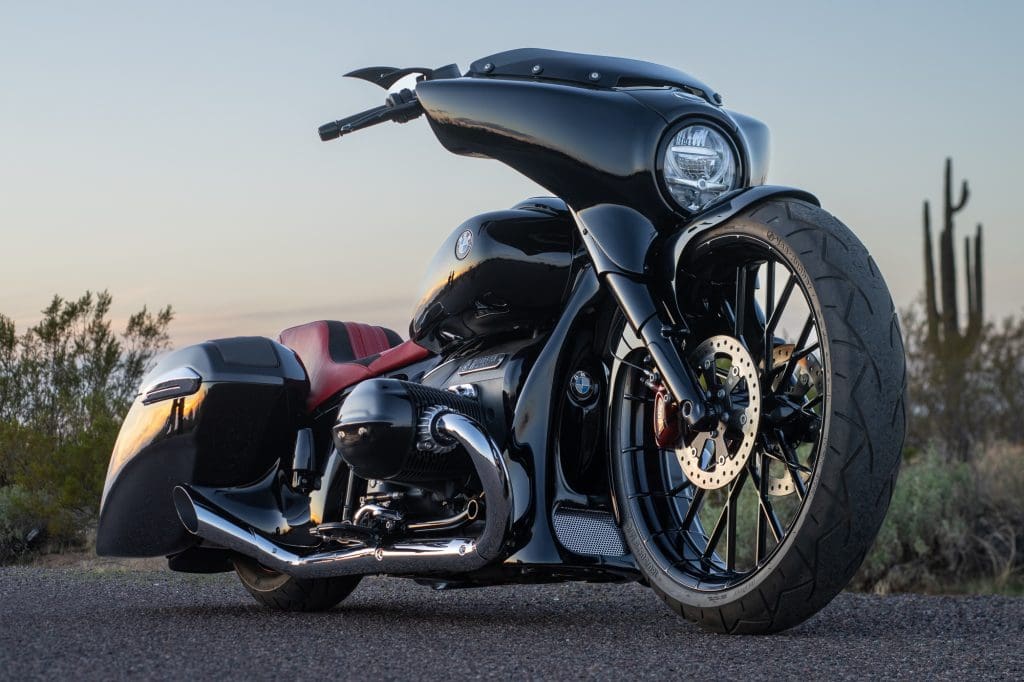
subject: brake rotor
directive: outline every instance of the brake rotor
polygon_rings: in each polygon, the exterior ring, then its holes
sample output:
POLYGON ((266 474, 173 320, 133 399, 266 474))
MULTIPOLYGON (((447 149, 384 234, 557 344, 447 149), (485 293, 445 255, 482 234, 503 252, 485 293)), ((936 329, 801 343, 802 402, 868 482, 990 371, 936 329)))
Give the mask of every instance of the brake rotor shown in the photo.
POLYGON ((760 418, 761 396, 758 365, 742 344, 732 336, 718 335, 707 339, 695 349, 690 358, 709 397, 709 404, 718 410, 717 419, 705 430, 692 430, 682 438, 682 445, 675 450, 680 465, 687 478, 696 486, 708 490, 721 488, 734 480, 746 464, 754 447, 760 418))
MULTIPOLYGON (((820 395, 823 370, 820 362, 815 355, 809 354, 796 363, 790 385, 783 393, 789 398, 801 403, 812 388, 820 395)), ((793 478, 793 473, 787 468, 787 473, 780 478, 770 478, 767 493, 772 496, 781 497, 789 495, 795 492, 796 488, 793 478)), ((793 344, 785 344, 773 348, 773 369, 789 362, 795 347, 793 344)), ((810 474, 800 473, 802 482, 806 485, 810 478, 810 474)))

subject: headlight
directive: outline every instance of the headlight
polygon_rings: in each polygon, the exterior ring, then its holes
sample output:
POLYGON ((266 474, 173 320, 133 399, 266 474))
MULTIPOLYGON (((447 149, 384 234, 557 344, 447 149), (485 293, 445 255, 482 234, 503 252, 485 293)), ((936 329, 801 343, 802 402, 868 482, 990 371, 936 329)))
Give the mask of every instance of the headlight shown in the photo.
POLYGON ((673 135, 665 149, 663 161, 663 175, 667 190, 683 210, 692 213, 699 210, 724 193, 737 188, 740 179, 739 164, 735 148, 725 135, 709 125, 695 124, 681 129, 673 135))

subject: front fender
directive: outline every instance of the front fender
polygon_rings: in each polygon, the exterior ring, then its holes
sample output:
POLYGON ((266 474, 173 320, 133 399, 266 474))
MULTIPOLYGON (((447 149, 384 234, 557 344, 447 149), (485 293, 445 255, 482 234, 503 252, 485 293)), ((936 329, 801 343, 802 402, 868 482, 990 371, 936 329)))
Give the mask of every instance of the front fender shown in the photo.
POLYGON ((762 185, 741 190, 723 203, 716 204, 681 227, 662 244, 656 262, 660 281, 671 281, 674 292, 676 289, 677 265, 683 253, 693 239, 700 234, 722 224, 741 212, 759 203, 772 199, 783 197, 795 198, 820 206, 819 200, 812 194, 806 191, 786 186, 762 185))

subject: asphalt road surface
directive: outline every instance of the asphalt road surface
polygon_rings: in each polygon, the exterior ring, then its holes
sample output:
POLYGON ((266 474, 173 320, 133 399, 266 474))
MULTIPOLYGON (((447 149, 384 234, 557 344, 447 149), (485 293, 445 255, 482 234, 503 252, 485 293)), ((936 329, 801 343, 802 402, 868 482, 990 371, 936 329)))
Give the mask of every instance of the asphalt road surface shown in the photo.
POLYGON ((231 575, 193 576, 157 571, 9 567, 0 569, 0 678, 39 677, 103 679, 128 677, 260 679, 304 675, 308 679, 476 678, 523 679, 678 677, 725 678, 1024 678, 1024 598, 840 595, 827 609, 807 623, 784 634, 767 637, 731 637, 708 634, 675 616, 648 590, 640 586, 576 584, 493 588, 437 592, 402 579, 366 578, 353 595, 333 611, 325 614, 281 614, 259 608, 231 575))

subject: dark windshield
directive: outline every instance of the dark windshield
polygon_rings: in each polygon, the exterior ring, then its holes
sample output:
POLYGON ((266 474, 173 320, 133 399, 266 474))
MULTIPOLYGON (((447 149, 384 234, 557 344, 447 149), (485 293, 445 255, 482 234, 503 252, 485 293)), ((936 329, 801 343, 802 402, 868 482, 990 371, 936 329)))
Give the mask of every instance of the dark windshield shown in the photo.
POLYGON ((716 105, 721 104, 721 97, 708 86, 690 75, 672 68, 639 60, 565 52, 545 49, 523 48, 492 55, 472 62, 467 75, 478 77, 531 78, 546 81, 565 82, 598 87, 672 86, 681 88, 699 96, 716 105))

